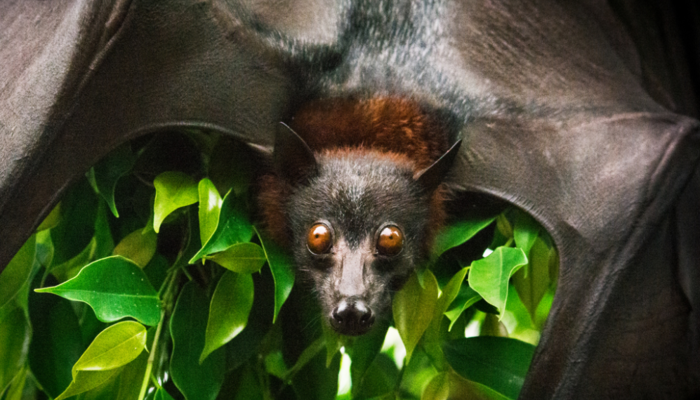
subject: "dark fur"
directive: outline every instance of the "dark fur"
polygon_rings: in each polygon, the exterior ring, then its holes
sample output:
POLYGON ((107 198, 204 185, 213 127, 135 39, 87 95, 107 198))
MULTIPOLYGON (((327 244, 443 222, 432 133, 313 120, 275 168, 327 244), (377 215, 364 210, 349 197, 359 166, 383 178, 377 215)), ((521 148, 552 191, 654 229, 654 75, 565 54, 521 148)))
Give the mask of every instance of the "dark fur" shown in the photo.
MULTIPOLYGON (((408 100, 395 98, 378 98, 369 100, 335 99, 312 102, 301 108, 290 122, 312 150, 316 165, 309 166, 307 161, 283 163, 285 169, 293 168, 309 172, 301 178, 289 178, 295 171, 277 171, 262 178, 259 203, 266 228, 278 241, 291 247, 298 269, 312 279, 324 313, 332 319, 333 310, 345 300, 368 306, 373 316, 386 315, 391 303, 390 293, 400 288, 414 269, 426 259, 434 233, 442 224, 444 217, 443 205, 444 189, 420 182, 419 176, 448 149, 446 134, 429 114, 408 100), (404 236, 403 251, 392 258, 378 254, 375 247, 379 230, 388 224, 399 226, 404 236), (327 223, 333 231, 333 247, 329 254, 317 255, 308 250, 306 239, 309 228, 319 221, 327 223)), ((361 334, 367 330, 336 328, 347 334, 361 334)), ((275 152, 282 152, 277 144, 275 152)))

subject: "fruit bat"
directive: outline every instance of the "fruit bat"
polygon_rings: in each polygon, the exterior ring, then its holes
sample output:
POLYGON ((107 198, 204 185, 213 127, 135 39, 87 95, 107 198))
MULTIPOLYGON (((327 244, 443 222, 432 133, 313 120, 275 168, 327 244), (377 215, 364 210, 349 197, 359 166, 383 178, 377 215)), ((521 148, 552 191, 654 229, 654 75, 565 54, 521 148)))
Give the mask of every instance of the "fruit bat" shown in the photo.
POLYGON ((0 265, 4 266, 69 186, 100 158, 126 140, 166 128, 196 127, 217 130, 271 153, 278 125, 314 99, 400 98, 429 109, 445 123, 449 141, 463 140, 443 185, 456 195, 474 193, 509 203, 531 214, 551 234, 561 258, 560 279, 551 312, 521 393, 523 399, 576 398, 688 398, 700 394, 700 280, 698 143, 697 102, 698 7, 688 2, 614 1, 506 1, 303 0, 282 2, 233 0, 156 2, 139 0, 119 0, 99 2, 26 0, 0 2, 0 265))

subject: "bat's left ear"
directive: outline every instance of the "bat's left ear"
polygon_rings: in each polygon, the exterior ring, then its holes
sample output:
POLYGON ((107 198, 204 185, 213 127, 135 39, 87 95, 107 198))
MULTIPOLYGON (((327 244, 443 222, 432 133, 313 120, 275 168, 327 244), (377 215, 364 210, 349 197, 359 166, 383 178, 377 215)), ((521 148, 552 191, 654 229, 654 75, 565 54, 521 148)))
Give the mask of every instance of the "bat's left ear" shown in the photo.
POLYGON ((453 147, 448 150, 437 160, 430 166, 419 173, 415 179, 426 191, 430 192, 434 191, 443 180, 453 164, 462 142, 461 138, 451 146, 453 147))
POLYGON ((275 169, 279 175, 292 184, 298 184, 303 182, 317 174, 317 163, 314 154, 303 139, 287 125, 280 122, 275 136, 274 159, 275 169))

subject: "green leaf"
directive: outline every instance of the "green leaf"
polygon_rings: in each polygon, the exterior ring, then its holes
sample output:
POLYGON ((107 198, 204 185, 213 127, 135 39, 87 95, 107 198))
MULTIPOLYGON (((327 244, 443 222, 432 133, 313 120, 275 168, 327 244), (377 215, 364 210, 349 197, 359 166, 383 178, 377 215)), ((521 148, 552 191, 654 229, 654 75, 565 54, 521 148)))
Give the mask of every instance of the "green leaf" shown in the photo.
POLYGON ((215 350, 227 343, 235 337, 246 327, 254 298, 254 288, 252 276, 248 274, 239 274, 234 272, 226 271, 219 281, 212 297, 209 312, 209 316, 206 329, 204 348, 199 359, 200 364, 215 350))
POLYGON ((121 240, 113 250, 113 254, 122 256, 131 260, 141 268, 144 268, 149 262, 156 252, 157 240, 157 234, 152 230, 148 229, 145 233, 143 229, 139 229, 134 231, 121 240))
POLYGON ((406 349, 406 359, 409 360, 413 351, 429 325, 433 317, 438 298, 438 286, 436 278, 431 271, 427 270, 425 276, 425 288, 420 287, 416 274, 412 274, 410 278, 402 290, 396 293, 393 302, 393 314, 395 323, 406 349))
MULTIPOLYGON (((93 260, 109 256, 114 248, 114 244, 107 219, 106 205, 101 201, 97 208, 94 222, 93 237, 82 251, 74 257, 59 264, 52 262, 49 272, 62 282, 72 278, 85 266, 93 260)), ((54 244, 55 254, 59 254, 61 244, 64 240, 58 240, 58 244, 54 244)), ((54 234, 56 230, 51 230, 52 240, 56 237, 54 234)), ((63 231, 63 235, 70 234, 63 231)), ((58 259, 55 255, 54 260, 58 259)))
POLYGON ((160 226, 165 218, 176 209, 196 203, 198 200, 198 187, 196 183, 190 176, 180 172, 164 172, 156 177, 154 181, 156 192, 154 207, 154 231, 158 234, 160 226))
POLYGON ((471 268, 469 276, 469 285, 488 302, 497 308, 502 316, 505 308, 508 293, 509 279, 516 271, 528 262, 527 258, 522 250, 518 248, 499 247, 487 257, 473 262, 471 268))
POLYGON ((458 320, 462 313, 471 306, 483 298, 468 285, 463 285, 460 289, 458 294, 448 308, 445 314, 451 322, 448 329, 451 331, 454 325, 458 320))
POLYGON ((488 226, 494 221, 495 217, 490 217, 486 218, 483 218, 471 220, 461 221, 446 227, 437 235, 433 248, 434 256, 439 256, 446 251, 454 247, 461 245, 482 230, 488 226))
POLYGON ((106 383, 119 374, 123 367, 100 371, 78 371, 76 375, 64 392, 63 392, 54 400, 62 400, 88 391, 96 388, 106 383))
POLYGON ((376 326, 374 326, 370 332, 355 339, 355 341, 346 347, 346 351, 351 357, 351 375, 353 384, 352 388, 355 395, 362 386, 367 372, 370 367, 380 352, 389 327, 388 321, 377 321, 376 326))
POLYGON ((61 204, 60 201, 44 219, 36 230, 38 232, 56 227, 60 223, 61 217, 61 204))
POLYGON ((529 261, 528 265, 513 275, 513 283, 520 298, 525 306, 533 321, 535 321, 535 316, 537 308, 544 295, 552 284, 550 277, 549 266, 553 251, 548 247, 543 240, 537 238, 531 248, 529 261))
POLYGON ((30 328, 26 320, 24 312, 21 308, 16 308, 0 320, 0 361, 0 395, 23 367, 28 348, 30 336, 30 328))
POLYGON ((486 313, 480 327, 479 334, 481 336, 489 336, 508 337, 508 331, 504 324, 500 320, 495 314, 486 313))
POLYGON ((299 371, 303 369, 311 360, 318 357, 321 350, 325 348, 325 337, 320 337, 307 346, 298 358, 295 364, 287 371, 286 375, 283 379, 283 381, 289 381, 291 377, 297 375, 299 371))
POLYGON ((61 218, 59 224, 50 231, 55 250, 53 265, 59 265, 73 258, 84 250, 91 241, 95 235, 95 223, 99 205, 104 203, 100 201, 86 179, 81 179, 72 187, 61 201, 61 218))
POLYGON ((267 259, 263 250, 259 245, 248 242, 235 244, 223 251, 206 257, 231 271, 244 274, 249 274, 259 271, 267 259))
POLYGON ((534 353, 535 347, 519 340, 499 337, 484 336, 460 339, 448 342, 443 347, 446 359, 455 371, 461 376, 472 381, 480 383, 494 390, 511 399, 516 399, 518 396, 534 353))
POLYGON ((23 394, 27 376, 28 370, 25 366, 24 368, 20 369, 12 380, 9 387, 5 395, 4 400, 23 400, 23 394))
POLYGON ((131 170, 136 160, 136 158, 131 149, 129 144, 125 144, 113 150, 103 159, 94 166, 89 175, 93 187, 104 199, 115 217, 119 217, 116 206, 114 196, 116 185, 119 179, 131 170))
MULTIPOLYGON (((397 382, 399 378, 399 371, 393 359, 386 355, 380 352, 363 375, 363 379, 358 379, 354 372, 352 375, 352 398, 356 398, 365 399, 370 398, 374 399, 381 395, 392 394, 391 400, 394 400, 393 389, 397 386, 397 382)), ((352 357, 351 372, 356 360, 352 357)))
POLYGON ((287 299, 291 291, 294 284, 295 276, 293 271, 291 258, 277 245, 270 239, 264 238, 258 232, 258 236, 273 277, 275 285, 275 301, 273 319, 274 323, 282 306, 287 299))
POLYGON ((5 268, 0 275, 0 310, 4 307, 17 296, 21 289, 29 279, 31 275, 34 262, 36 244, 35 240, 36 236, 32 235, 20 249, 5 268))
POLYGON ((496 218, 496 226, 498 231, 506 238, 513 238, 513 228, 510 222, 506 216, 506 212, 499 214, 496 218))
POLYGON ((336 354, 331 363, 327 367, 326 356, 320 351, 316 356, 307 362, 301 370, 292 378, 292 385, 297 395, 297 399, 314 400, 319 400, 334 399, 338 391, 338 375, 340 367, 340 353, 336 354))
POLYGON ((74 379, 78 371, 92 371, 107 370, 117 368, 127 364, 136 358, 146 347, 146 330, 144 326, 134 321, 123 321, 107 328, 100 333, 93 341, 72 369, 74 379))
POLYGON ((448 400, 450 395, 449 374, 447 373, 440 373, 433 378, 427 386, 421 397, 421 400, 448 400))
POLYGON ((426 387, 421 397, 421 400, 463 400, 504 400, 508 398, 500 394, 481 384, 464 379, 457 375, 451 372, 445 372, 437 375, 432 379, 426 387))
POLYGON ((218 224, 222 203, 222 199, 217 189, 209 179, 205 178, 200 181, 198 185, 199 205, 199 213, 198 211, 201 244, 204 245, 211 237, 214 233, 218 224))
POLYGON ((160 302, 157 294, 140 268, 131 261, 120 256, 112 256, 94 262, 84 267, 76 277, 57 286, 35 290, 40 293, 52 293, 71 300, 83 301, 91 306, 95 311, 96 316, 103 322, 112 322, 127 317, 132 317, 146 325, 152 326, 157 324, 160 319, 160 302))
POLYGON ((236 198, 231 191, 224 198, 221 207, 221 211, 216 230, 209 239, 197 253, 189 262, 191 265, 199 259, 207 255, 223 251, 234 244, 250 241, 253 233, 253 228, 249 221, 245 206, 242 200, 236 198))
POLYGON ((154 400, 174 400, 174 398, 168 394, 166 390, 162 387, 160 387, 156 392, 155 397, 154 395, 154 400))
POLYGON ((526 255, 528 255, 540 231, 540 225, 531 217, 522 211, 518 211, 515 215, 514 228, 513 236, 517 247, 522 249, 526 255))
POLYGON ((170 370, 173 381, 187 400, 211 400, 215 399, 221 387, 224 378, 225 368, 225 352, 214 352, 199 365, 199 359, 205 343, 205 334, 207 322, 207 315, 203 311, 208 307, 208 300, 204 293, 195 282, 189 282, 183 287, 170 320, 170 332, 173 343, 173 349, 170 364, 170 370))
POLYGON ((443 316, 448 307, 453 301, 459 292, 468 270, 468 268, 461 268, 448 282, 444 287, 437 301, 432 319, 429 326, 424 335, 423 342, 423 348, 430 357, 436 367, 440 370, 444 364, 444 359, 440 345, 442 340, 440 330, 442 324, 443 316))
POLYGON ((321 322, 326 351, 326 367, 330 367, 331 363, 338 352, 339 352, 340 348, 344 346, 345 337, 341 335, 332 329, 328 323, 321 322))
MULTIPOLYGON (((48 395, 55 398, 68 387, 72 379, 71 370, 74 363, 78 360, 84 349, 81 338, 79 322, 69 301, 59 297, 40 294, 30 290, 29 299, 29 313, 32 329, 32 336, 30 344, 28 358, 31 371, 36 380, 48 395)), ((32 283, 32 287, 36 287, 41 279, 41 274, 37 274, 32 283)), ((49 275, 48 280, 54 280, 49 275)))
POLYGON ((238 195, 245 193, 250 185, 251 180, 255 173, 255 163, 248 145, 240 141, 230 137, 222 135, 218 139, 214 147, 210 158, 209 169, 209 175, 218 188, 222 193, 232 189, 238 195))

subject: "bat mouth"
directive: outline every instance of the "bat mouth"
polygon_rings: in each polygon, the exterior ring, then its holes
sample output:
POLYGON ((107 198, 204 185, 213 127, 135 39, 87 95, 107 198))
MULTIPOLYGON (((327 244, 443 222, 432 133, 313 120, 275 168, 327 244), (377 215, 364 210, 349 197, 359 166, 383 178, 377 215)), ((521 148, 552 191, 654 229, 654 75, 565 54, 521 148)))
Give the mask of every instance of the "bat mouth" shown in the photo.
POLYGON ((349 336, 357 336, 362 335, 370 331, 375 321, 375 314, 365 301, 359 298, 351 297, 350 298, 342 299, 332 311, 329 320, 331 327, 338 333, 349 336))

